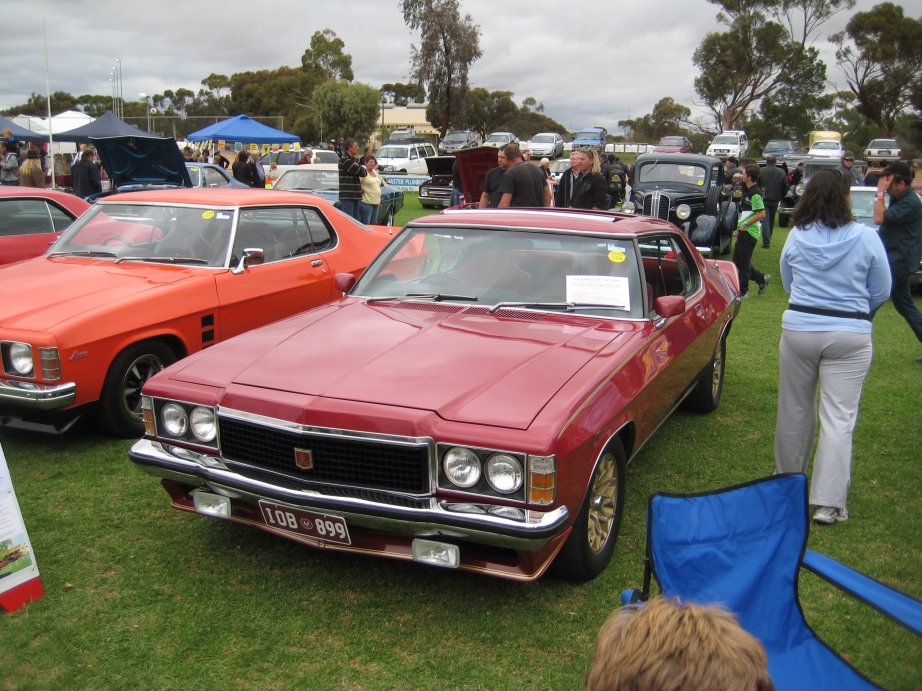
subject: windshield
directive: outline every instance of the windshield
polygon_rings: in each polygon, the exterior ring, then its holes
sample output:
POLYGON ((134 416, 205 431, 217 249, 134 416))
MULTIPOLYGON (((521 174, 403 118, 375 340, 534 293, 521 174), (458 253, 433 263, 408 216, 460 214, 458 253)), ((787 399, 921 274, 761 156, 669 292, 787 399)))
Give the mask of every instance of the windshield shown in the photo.
POLYGON ((569 159, 562 159, 553 162, 551 166, 551 172, 556 173, 562 173, 571 167, 569 159))
POLYGON ((361 277, 351 294, 373 298, 424 299, 492 306, 513 302, 518 308, 574 312, 601 316, 641 318, 643 312, 641 287, 634 245, 630 240, 551 233, 491 229, 441 228, 407 228, 393 241, 361 277))
POLYGON ((704 187, 707 175, 707 167, 700 165, 693 165, 685 163, 656 162, 642 163, 636 174, 638 183, 676 183, 704 187))
MULTIPOLYGON (((868 188, 865 190, 851 190, 850 195, 850 201, 853 214, 856 220, 877 229, 877 224, 873 222, 874 213, 873 209, 877 192, 875 188, 868 188)), ((889 205, 889 195, 885 195, 885 205, 889 205)))
POLYGON ((659 142, 659 146, 684 146, 684 139, 681 137, 663 137, 659 142))
POLYGON ((601 133, 595 130, 587 130, 578 132, 575 139, 587 139, 596 140, 600 139, 601 133))
POLYGON ((338 169, 324 170, 291 169, 285 172, 274 185, 275 190, 338 190, 339 184, 338 169))
POLYGON ((719 135, 712 140, 712 144, 738 145, 739 142, 737 137, 732 135, 719 135))
POLYGON ((773 149, 777 150, 782 149, 789 149, 793 148, 792 142, 789 140, 782 140, 770 140, 769 141, 764 148, 767 149, 773 149))
POLYGON ((235 210, 162 205, 122 204, 96 204, 74 223, 49 251, 48 256, 77 255, 108 257, 122 261, 131 260, 218 267, 226 264, 235 210))
POLYGON ((839 149, 840 147, 840 143, 833 141, 817 141, 813 146, 814 149, 823 150, 830 149, 828 150, 839 149))
POLYGON ((548 134, 539 134, 532 138, 532 143, 554 143, 555 139, 554 135, 548 134))
POLYGON ((402 158, 404 159, 409 158, 409 148, 405 146, 385 146, 380 148, 376 154, 376 158, 402 158))
POLYGON ((453 132, 455 133, 450 133, 443 139, 443 143, 451 143, 458 142, 462 143, 467 141, 467 137, 466 133, 462 132, 453 132))
POLYGON ((507 134, 491 134, 487 141, 490 142, 505 142, 503 143, 509 142, 512 140, 511 136, 507 134))

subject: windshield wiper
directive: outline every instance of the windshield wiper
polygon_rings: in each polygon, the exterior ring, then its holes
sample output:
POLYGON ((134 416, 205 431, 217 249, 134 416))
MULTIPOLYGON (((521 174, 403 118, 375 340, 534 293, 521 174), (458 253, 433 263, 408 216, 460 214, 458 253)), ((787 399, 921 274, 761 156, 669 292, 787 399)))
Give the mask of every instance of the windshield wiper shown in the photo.
POLYGON ((125 256, 117 258, 115 263, 120 263, 124 261, 137 261, 163 263, 181 263, 208 264, 208 260, 192 257, 157 256, 153 257, 145 256, 125 256))
POLYGON ((567 311, 575 311, 585 309, 595 309, 625 311, 623 307, 606 304, 596 303, 551 302, 500 302, 490 308, 489 313, 494 313, 499 310, 505 308, 530 308, 554 310, 567 311))
POLYGON ((68 256, 80 256, 103 257, 116 257, 116 253, 104 250, 74 250, 72 251, 62 251, 54 252, 48 255, 49 257, 68 256))
POLYGON ((379 296, 367 298, 366 304, 370 304, 375 302, 395 300, 402 300, 407 298, 420 299, 427 299, 436 302, 447 300, 452 300, 476 302, 480 299, 474 296, 469 296, 439 293, 408 293, 403 295, 385 296, 379 296))

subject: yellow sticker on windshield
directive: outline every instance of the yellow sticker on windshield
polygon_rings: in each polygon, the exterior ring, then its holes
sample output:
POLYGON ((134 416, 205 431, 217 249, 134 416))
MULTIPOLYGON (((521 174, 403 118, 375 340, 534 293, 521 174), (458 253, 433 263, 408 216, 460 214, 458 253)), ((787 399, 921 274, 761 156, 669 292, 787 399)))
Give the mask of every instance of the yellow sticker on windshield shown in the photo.
POLYGON ((202 218, 207 220, 212 218, 215 216, 215 212, 212 210, 207 210, 202 213, 202 218))
POLYGON ((703 186, 704 184, 704 180, 700 180, 700 179, 696 181, 697 186, 703 186))
POLYGON ((611 250, 608 254, 609 260, 614 263, 621 263, 625 261, 626 257, 624 253, 618 250, 611 250))

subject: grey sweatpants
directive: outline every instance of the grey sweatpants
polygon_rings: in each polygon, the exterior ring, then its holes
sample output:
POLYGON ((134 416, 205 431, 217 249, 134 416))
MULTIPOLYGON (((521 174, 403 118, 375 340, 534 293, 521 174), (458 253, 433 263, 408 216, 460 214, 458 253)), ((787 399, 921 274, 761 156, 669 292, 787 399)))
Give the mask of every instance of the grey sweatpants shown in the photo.
POLYGON ((812 505, 845 508, 850 481, 853 432, 856 424, 862 386, 870 366, 872 354, 872 338, 870 333, 796 331, 783 329, 780 345, 780 381, 774 452, 777 472, 806 472, 817 425, 817 387, 820 392, 819 408, 820 430, 814 461, 809 500, 812 505))

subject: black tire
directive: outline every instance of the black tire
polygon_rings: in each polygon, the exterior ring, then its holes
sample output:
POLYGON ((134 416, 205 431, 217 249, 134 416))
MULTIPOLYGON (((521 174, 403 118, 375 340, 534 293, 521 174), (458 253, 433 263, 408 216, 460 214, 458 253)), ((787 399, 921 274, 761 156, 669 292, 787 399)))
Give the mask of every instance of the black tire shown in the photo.
POLYGON ((611 559, 617 542, 623 510, 625 487, 625 453, 621 441, 615 438, 603 453, 592 475, 587 492, 568 539, 552 566, 552 572, 558 577, 573 581, 584 582, 592 580, 604 571, 611 559))
POLYGON ((144 428, 140 408, 140 391, 144 383, 152 376, 177 360, 177 355, 165 344, 155 341, 145 341, 131 345, 118 354, 110 366, 104 382, 97 410, 97 421, 104 431, 115 437, 128 438, 143 436, 144 428))
POLYGON ((712 186, 708 191, 704 207, 704 213, 708 215, 717 216, 719 212, 721 190, 716 186, 712 186))
POLYGON ((726 350, 726 338, 722 337, 711 361, 702 373, 692 391, 683 402, 683 407, 693 412, 706 413, 710 412, 717 408, 720 402, 725 372, 726 350))

